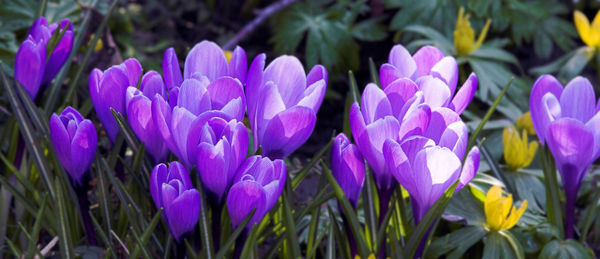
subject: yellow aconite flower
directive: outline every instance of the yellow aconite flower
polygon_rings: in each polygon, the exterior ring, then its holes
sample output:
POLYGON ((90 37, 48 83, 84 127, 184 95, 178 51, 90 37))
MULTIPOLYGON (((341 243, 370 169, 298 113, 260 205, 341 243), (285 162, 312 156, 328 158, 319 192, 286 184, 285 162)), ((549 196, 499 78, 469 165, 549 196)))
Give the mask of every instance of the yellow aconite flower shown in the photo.
POLYGON ((502 195, 502 188, 499 186, 492 186, 487 193, 484 205, 484 209, 486 216, 488 229, 497 231, 512 228, 519 220, 525 211, 529 203, 525 199, 518 209, 513 205, 512 195, 510 193, 507 198, 502 195))
POLYGON ((224 50, 224 52, 227 62, 229 63, 232 57, 233 53, 233 52, 228 50, 224 50))
POLYGON ((527 134, 532 135, 536 135, 535 129, 534 129, 530 112, 528 112, 517 118, 516 125, 516 126, 519 131, 526 130, 527 134))
POLYGON ((464 15, 464 8, 460 7, 457 19, 456 26, 454 33, 454 45, 457 51, 460 56, 466 55, 470 53, 480 47, 483 42, 485 38, 490 25, 491 21, 492 20, 488 19, 477 40, 475 43, 475 33, 469 22, 469 14, 464 15))
MULTIPOLYGON (((368 258, 366 259, 376 259, 375 255, 372 253, 368 256, 368 258)), ((361 259, 361 257, 359 255, 355 255, 354 259, 361 259)))
POLYGON ((596 15, 594 19, 591 24, 586 16, 581 12, 576 10, 574 13, 574 20, 575 26, 581 39, 587 46, 594 47, 598 47, 600 44, 600 10, 596 15))
POLYGON ((538 147, 538 143, 535 141, 528 143, 528 140, 526 130, 522 130, 522 137, 520 137, 517 131, 513 126, 511 126, 504 128, 503 135, 504 157, 506 162, 510 169, 515 170, 523 168, 528 166, 532 161, 534 157, 538 147))

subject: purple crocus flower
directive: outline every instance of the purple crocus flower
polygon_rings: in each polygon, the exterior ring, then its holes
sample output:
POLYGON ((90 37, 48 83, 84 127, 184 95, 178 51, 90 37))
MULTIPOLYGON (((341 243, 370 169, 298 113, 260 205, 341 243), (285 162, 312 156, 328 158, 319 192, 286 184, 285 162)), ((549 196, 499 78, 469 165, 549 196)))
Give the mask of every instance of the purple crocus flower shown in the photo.
POLYGON ((464 111, 473 98, 478 86, 477 77, 473 72, 455 95, 458 80, 458 66, 456 60, 451 56, 446 56, 437 48, 430 46, 425 46, 421 48, 412 56, 402 45, 398 44, 390 51, 388 63, 382 65, 380 69, 380 80, 383 89, 391 88, 399 88, 392 91, 399 92, 406 92, 398 98, 409 96, 418 91, 422 91, 426 102, 432 107, 447 107, 460 114, 464 111))
POLYGON ((134 132, 145 145, 147 152, 153 157, 155 161, 164 161, 168 153, 168 149, 161 137, 155 124, 151 109, 152 103, 151 99, 156 95, 166 97, 166 90, 161 75, 155 71, 149 71, 142 77, 142 81, 138 90, 135 86, 128 87, 126 91, 126 99, 125 106, 128 120, 131 127, 134 132))
POLYGON ((198 220, 201 206, 201 200, 199 192, 193 187, 188 173, 181 163, 177 162, 172 162, 167 166, 161 163, 155 166, 151 174, 150 183, 150 188, 152 197, 157 209, 163 208, 162 216, 167 222, 173 236, 178 241, 184 233, 192 231, 198 220))
POLYGON ((438 145, 431 139, 420 136, 412 136, 399 143, 392 139, 387 139, 383 146, 385 160, 393 175, 398 181, 410 194, 414 218, 418 224, 430 207, 434 204, 450 185, 459 180, 456 192, 464 187, 475 175, 479 167, 480 155, 478 148, 473 146, 467 157, 463 166, 461 163, 464 153, 457 153, 456 145, 462 145, 462 142, 452 143, 457 140, 452 137, 457 133, 452 129, 448 128, 449 134, 444 134, 444 139, 440 141, 444 145, 438 145))
POLYGON ((547 144, 554 158, 557 168, 561 174, 566 198, 566 217, 565 232, 567 238, 574 238, 574 212, 577 193, 590 166, 600 155, 600 115, 598 111, 593 88, 588 79, 581 77, 576 77, 569 82, 564 89, 560 83, 552 75, 543 75, 534 83, 530 97, 530 106, 532 121, 538 137, 543 144, 547 144))
POLYGON ((142 68, 139 62, 133 58, 129 58, 121 64, 113 66, 106 70, 102 71, 96 68, 90 73, 89 84, 90 95, 97 114, 105 129, 111 141, 115 142, 119 129, 117 123, 112 115, 111 108, 124 115, 126 111, 126 89, 130 86, 137 86, 138 81, 142 72, 142 68))
POLYGON ((71 52, 73 41, 73 28, 68 19, 64 19, 58 23, 48 25, 47 21, 44 17, 40 17, 34 23, 30 29, 27 39, 20 46, 15 59, 15 78, 26 90, 32 99, 36 97, 41 87, 49 84, 56 75, 65 62, 71 52), (52 36, 57 29, 63 30, 67 30, 54 49, 51 55, 47 59, 47 45, 52 36))
POLYGON ((246 128, 243 123, 235 120, 227 121, 219 117, 210 118, 204 125, 196 124, 192 125, 188 141, 188 145, 195 145, 197 156, 196 165, 203 184, 210 193, 216 198, 216 202, 220 203, 227 190, 231 184, 238 168, 246 156, 248 145, 248 133, 246 128))
POLYGON ((202 41, 194 46, 187 55, 184 66, 184 70, 183 77, 180 69, 178 59, 173 48, 170 48, 165 51, 163 62, 163 72, 166 84, 169 90, 175 87, 179 87, 184 79, 206 77, 210 82, 226 76, 238 79, 244 85, 246 81, 247 67, 247 57, 244 49, 238 46, 234 49, 231 60, 228 62, 222 49, 216 43, 209 41, 202 41))
POLYGON ((292 56, 280 56, 273 61, 264 70, 265 60, 265 55, 261 54, 254 59, 249 70, 246 88, 246 95, 248 103, 248 115, 253 132, 255 151, 260 145, 262 149, 262 154, 273 159, 285 158, 304 143, 310 136, 315 126, 316 115, 325 95, 327 80, 327 71, 323 66, 317 65, 306 75, 303 66, 297 58, 292 56))
POLYGON ((49 120, 50 136, 55 152, 59 160, 71 177, 77 184, 81 184, 81 179, 83 175, 89 168, 94 158, 97 146, 97 135, 96 130, 93 124, 90 120, 86 119, 76 110, 69 106, 64 109, 60 115, 54 113, 49 120))
POLYGON ((196 154, 198 141, 198 134, 192 132, 193 127, 203 127, 206 122, 212 117, 220 117, 228 121, 234 119, 242 122, 245 111, 245 100, 242 86, 239 80, 229 77, 222 77, 210 83, 206 77, 203 76, 198 79, 185 79, 178 89, 177 99, 174 107, 169 103, 160 95, 155 95, 152 102, 152 117, 155 118, 155 123, 162 138, 171 151, 182 161, 187 168, 190 168, 197 158, 196 154))
POLYGON ((280 159, 272 160, 267 157, 263 157, 256 155, 248 158, 239 168, 234 178, 233 185, 229 191, 227 198, 227 206, 232 223, 234 227, 238 226, 252 210, 256 209, 255 213, 248 224, 248 228, 255 224, 260 222, 277 201, 283 190, 286 179, 286 167, 284 162, 280 159))
POLYGON ((365 174, 365 166, 363 158, 357 146, 351 143, 350 141, 344 133, 341 133, 336 136, 333 143, 331 163, 333 176, 336 180, 353 206, 356 207, 363 186, 365 174))

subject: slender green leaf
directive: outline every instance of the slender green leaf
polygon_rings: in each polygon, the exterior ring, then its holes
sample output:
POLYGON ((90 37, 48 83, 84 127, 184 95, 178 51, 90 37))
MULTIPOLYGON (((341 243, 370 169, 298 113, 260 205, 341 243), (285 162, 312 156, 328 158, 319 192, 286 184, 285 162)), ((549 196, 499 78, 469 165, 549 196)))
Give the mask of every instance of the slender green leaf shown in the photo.
POLYGON ((444 193, 430 208, 417 226, 411 235, 406 245, 404 250, 405 254, 405 258, 413 258, 417 249, 419 245, 422 241, 427 243, 427 240, 423 240, 429 231, 434 232, 436 228, 431 228, 439 218, 442 213, 452 197, 458 185, 459 181, 458 180, 448 188, 444 193))
POLYGON ((598 203, 600 200, 600 189, 596 187, 594 190, 595 194, 592 199, 584 215, 579 221, 580 225, 578 224, 580 230, 581 228, 580 242, 584 243, 588 235, 589 230, 594 220, 597 219, 597 212, 599 207, 598 203))
MULTIPOLYGON (((206 253, 204 256, 205 258, 210 259, 214 258, 213 243, 214 240, 211 238, 213 237, 212 228, 209 222, 208 210, 206 197, 198 173, 195 174, 196 185, 200 194, 201 198, 201 203, 200 220, 199 218, 200 223, 199 225, 202 238, 201 239, 203 243, 203 248, 206 253)), ((212 212, 217 215, 213 215, 213 217, 219 217, 217 212, 212 212)))
POLYGON ((549 223, 553 225, 558 229, 560 238, 563 238, 564 236, 563 220, 561 211, 562 211, 560 203, 560 190, 558 186, 558 182, 556 174, 556 170, 553 158, 551 152, 547 146, 543 146, 540 153, 542 167, 544 174, 544 181, 546 193, 546 213, 549 223))
POLYGON ((525 255, 522 247, 519 241, 516 237, 515 237, 507 230, 497 232, 501 235, 506 239, 513 250, 513 252, 517 255, 517 259, 524 259, 525 255))
POLYGON ((242 222, 238 226, 235 230, 228 238, 223 244, 218 252, 215 257, 217 259, 225 258, 225 256, 229 251, 232 245, 234 245, 235 241, 244 230, 257 209, 255 208, 250 212, 242 222))
MULTIPOLYGON (((336 243, 335 235, 331 233, 335 233, 334 224, 330 224, 329 234, 328 241, 326 258, 331 259, 336 258, 335 249, 335 241, 336 243)), ((340 250, 343 249, 344 249, 343 246, 340 246, 340 250)), ((332 221, 336 219, 332 217, 332 221)))
POLYGON ((46 207, 47 196, 45 194, 42 199, 42 203, 40 208, 38 212, 35 217, 35 219, 36 219, 31 232, 31 241, 28 245, 27 250, 27 258, 33 258, 34 253, 40 254, 39 253, 39 251, 36 246, 38 242, 40 230, 42 225, 41 224, 43 219, 43 215, 46 207))
MULTIPOLYGON (((134 249, 132 254, 132 258, 137 258, 139 254, 140 250, 146 255, 149 257, 149 251, 147 251, 147 244, 151 237, 153 232, 161 218, 161 214, 163 210, 161 207, 161 209, 157 211, 157 212, 146 228, 141 237, 139 237, 138 241, 137 239, 138 243, 134 249)), ((134 230, 133 227, 132 230, 134 230)))
MULTIPOLYGON (((329 236, 333 235, 336 243, 338 244, 338 248, 341 256, 341 258, 352 258, 350 248, 349 241, 349 237, 342 232, 341 226, 339 226, 338 221, 334 212, 330 205, 327 206, 328 212, 330 219, 330 229, 329 236)), ((332 249, 336 248, 334 246, 332 249)), ((335 255, 335 252, 332 253, 335 255)))
POLYGON ((373 251, 377 251, 375 249, 378 243, 377 234, 378 225, 377 220, 378 220, 376 210, 376 202, 374 197, 375 193, 374 184, 371 171, 369 167, 367 167, 363 191, 363 198, 366 229, 366 237, 370 246, 373 251))
POLYGON ((294 190, 299 186, 302 181, 308 174, 313 167, 317 164, 320 159, 331 147, 333 143, 334 139, 335 138, 331 138, 331 140, 320 150, 315 155, 307 165, 305 165, 299 173, 295 175, 294 179, 292 179, 292 185, 291 183, 292 190, 294 190))
POLYGON ((350 94, 352 103, 359 103, 360 101, 361 96, 359 91, 355 77, 352 71, 349 71, 348 74, 349 74, 350 94))
POLYGON ((476 140, 482 155, 485 159, 490 167, 491 170, 497 178, 503 182, 507 188, 508 192, 512 194, 513 195, 515 200, 521 200, 517 191, 514 187, 511 181, 509 181, 504 172, 493 158, 486 147, 485 146, 480 140, 476 140))
POLYGON ((335 179, 325 163, 322 163, 323 171, 326 175, 331 187, 333 190, 348 220, 357 245, 358 252, 362 258, 367 258, 370 252, 365 242, 365 238, 361 229, 361 226, 356 216, 356 213, 347 199, 343 191, 335 179))
POLYGON ((70 227, 72 223, 68 217, 66 210, 65 198, 63 196, 61 184, 58 178, 55 179, 56 197, 57 206, 56 210, 58 214, 59 233, 60 243, 59 241, 60 246, 61 256, 64 258, 74 258, 75 256, 72 241, 70 235, 71 232, 70 227))
MULTIPOLYGON (((290 199, 288 196, 291 191, 289 184, 287 184, 288 186, 282 194, 282 203, 284 215, 284 220, 283 220, 286 230, 287 238, 292 251, 293 258, 301 258, 300 247, 297 236, 296 225, 293 219, 292 211, 290 207, 290 199)), ((286 183, 290 183, 287 180, 286 183)))
POLYGON ((379 80, 379 73, 372 58, 370 56, 369 59, 369 67, 371 79, 371 81, 380 87, 381 87, 381 84, 379 80))
POLYGON ((112 244, 112 243, 107 235, 108 234, 103 231, 102 227, 94 216, 92 212, 93 211, 89 211, 89 214, 97 234, 98 234, 108 249, 112 258, 118 258, 114 251, 115 251, 115 249, 112 244))

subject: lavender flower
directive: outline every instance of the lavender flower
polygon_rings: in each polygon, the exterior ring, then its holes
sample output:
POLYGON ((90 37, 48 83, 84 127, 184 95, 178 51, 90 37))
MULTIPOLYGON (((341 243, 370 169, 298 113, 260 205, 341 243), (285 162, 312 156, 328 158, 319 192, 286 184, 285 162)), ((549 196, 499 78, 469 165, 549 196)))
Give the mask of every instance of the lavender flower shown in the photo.
POLYGON ((333 176, 336 180, 353 206, 356 207, 363 186, 365 174, 365 166, 363 158, 357 146, 351 143, 345 134, 341 133, 335 137, 335 139, 333 144, 331 162, 333 176))

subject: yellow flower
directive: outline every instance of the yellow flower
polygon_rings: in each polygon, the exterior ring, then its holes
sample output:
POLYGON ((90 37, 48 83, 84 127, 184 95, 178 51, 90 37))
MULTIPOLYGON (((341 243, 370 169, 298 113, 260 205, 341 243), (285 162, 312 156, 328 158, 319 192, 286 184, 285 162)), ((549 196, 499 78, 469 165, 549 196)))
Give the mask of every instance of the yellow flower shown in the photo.
POLYGON ((232 57, 233 53, 232 51, 224 50, 224 52, 227 62, 229 63, 232 57))
POLYGON ((454 45, 459 55, 462 56, 467 55, 473 51, 479 48, 483 42, 485 38, 491 22, 491 20, 487 19, 486 23, 479 36, 476 43, 475 40, 475 33, 469 22, 469 14, 464 15, 464 8, 460 7, 457 19, 456 26, 454 33, 454 45))
POLYGON ((516 170, 527 167, 532 161, 536 153, 538 147, 538 143, 536 141, 528 142, 526 130, 522 130, 522 137, 520 137, 517 131, 513 126, 511 126, 504 128, 503 133, 504 159, 511 170, 516 170))
MULTIPOLYGON (((367 259, 374 259, 376 258, 374 254, 372 252, 368 257, 367 259)), ((358 255, 355 255, 354 259, 360 259, 362 258, 358 255)))
POLYGON ((519 220, 525 211, 529 203, 525 199, 518 209, 513 204, 512 196, 510 193, 507 198, 502 195, 502 188, 499 186, 493 186, 488 190, 484 204, 484 209, 487 221, 487 227, 492 230, 498 231, 512 228, 519 220))
POLYGON ((530 112, 528 112, 517 118, 516 125, 516 126, 519 131, 526 130, 527 134, 532 135, 536 135, 535 129, 534 129, 530 112))
POLYGON ((594 19, 591 24, 586 16, 581 12, 576 10, 574 13, 574 20, 575 26, 581 39, 587 46, 594 47, 598 47, 600 44, 600 10, 596 15, 594 19))

